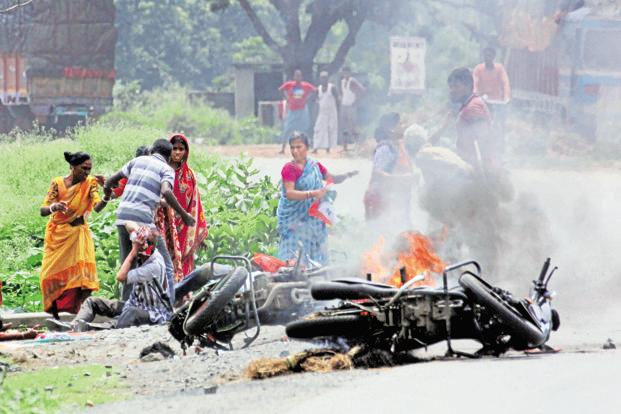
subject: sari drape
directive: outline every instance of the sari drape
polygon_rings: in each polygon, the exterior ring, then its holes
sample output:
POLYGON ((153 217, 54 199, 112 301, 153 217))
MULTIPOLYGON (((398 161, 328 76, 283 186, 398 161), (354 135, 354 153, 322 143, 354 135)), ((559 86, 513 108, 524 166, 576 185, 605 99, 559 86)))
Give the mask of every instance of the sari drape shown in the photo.
MULTIPOLYGON (((285 195, 285 190, 283 186, 277 211, 278 223, 278 230, 280 238, 278 257, 283 260, 296 259, 299 248, 299 241, 303 246, 303 263, 307 264, 307 258, 320 264, 327 264, 327 229, 325 224, 317 218, 309 216, 308 212, 315 199, 299 200, 288 200, 285 195)), ((295 189, 301 191, 310 191, 319 189, 323 187, 323 177, 317 162, 312 159, 308 159, 302 174, 295 183, 295 189)))
MULTIPOLYGON (((40 277, 40 282, 43 299, 44 311, 50 310, 54 301, 60 298, 64 293, 74 289, 93 291, 99 289, 99 282, 97 276, 94 246, 87 218, 97 202, 101 201, 98 191, 98 185, 95 177, 89 176, 85 181, 66 188, 63 177, 57 177, 53 179, 43 205, 48 206, 56 202, 65 201, 68 207, 65 213, 59 211, 52 213, 46 227, 43 256, 40 277), (69 224, 80 218, 84 218, 84 224, 73 226, 69 224)), ((58 307, 58 311, 75 309, 84 297, 78 294, 70 294, 70 299, 62 301, 62 305, 58 307)))
MULTIPOLYGON (((401 228, 409 228, 410 223, 412 188, 412 181, 410 177, 384 177, 374 173, 371 178, 369 185, 364 197, 365 213, 365 217, 367 221, 377 220, 382 218, 391 221, 401 228)), ((412 164, 402 139, 397 142, 383 142, 377 145, 379 149, 382 144, 388 146, 392 149, 391 159, 387 169, 383 172, 399 175, 411 174, 413 170, 412 164)))
POLYGON ((179 281, 184 278, 185 275, 182 264, 182 256, 175 220, 175 215, 174 210, 170 207, 159 206, 155 211, 154 218, 154 222, 160 234, 166 245, 166 248, 169 253, 173 266, 174 278, 175 282, 179 281))
POLYGON ((187 212, 194 218, 196 222, 195 226, 190 227, 185 224, 180 216, 176 215, 175 220, 175 224, 181 255, 181 263, 183 276, 187 275, 194 270, 194 254, 208 236, 208 229, 206 220, 204 214, 198 186, 194 171, 188 166, 187 162, 189 155, 189 143, 186 137, 181 134, 174 134, 171 140, 175 137, 179 137, 185 141, 187 150, 185 158, 180 167, 176 169, 175 175, 174 194, 183 209, 187 212))

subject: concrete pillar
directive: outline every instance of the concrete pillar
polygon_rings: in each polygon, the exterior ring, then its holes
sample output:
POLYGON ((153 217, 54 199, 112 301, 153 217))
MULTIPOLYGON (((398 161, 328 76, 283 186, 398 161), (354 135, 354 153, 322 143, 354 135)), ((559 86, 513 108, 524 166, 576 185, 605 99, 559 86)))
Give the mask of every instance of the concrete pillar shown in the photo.
POLYGON ((251 67, 236 66, 235 71, 235 117, 239 119, 249 117, 255 115, 254 75, 254 71, 251 67))

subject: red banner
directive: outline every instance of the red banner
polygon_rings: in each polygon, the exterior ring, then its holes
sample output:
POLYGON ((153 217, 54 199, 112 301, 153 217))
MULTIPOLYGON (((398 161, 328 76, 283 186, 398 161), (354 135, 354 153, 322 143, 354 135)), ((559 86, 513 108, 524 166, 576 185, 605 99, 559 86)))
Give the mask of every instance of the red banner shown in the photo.
POLYGON ((116 76, 115 70, 106 71, 93 69, 89 69, 77 67, 65 67, 64 72, 64 78, 101 78, 105 79, 114 80, 116 76))

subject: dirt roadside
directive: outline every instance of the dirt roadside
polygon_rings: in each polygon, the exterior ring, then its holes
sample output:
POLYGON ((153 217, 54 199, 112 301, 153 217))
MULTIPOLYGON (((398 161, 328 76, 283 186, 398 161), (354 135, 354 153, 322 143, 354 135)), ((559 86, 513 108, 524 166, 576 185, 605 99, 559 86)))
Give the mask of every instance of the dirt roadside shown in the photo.
POLYGON ((224 383, 241 379, 243 371, 249 362, 257 358, 285 356, 309 348, 309 343, 290 342, 285 336, 283 327, 264 326, 260 338, 249 348, 242 350, 244 334, 239 335, 233 340, 234 351, 218 352, 212 349, 199 349, 192 346, 184 356, 178 343, 168 334, 166 326, 146 326, 117 330, 113 330, 82 334, 72 341, 63 342, 39 343, 32 341, 15 341, 10 343, 0 344, 0 354, 7 356, 18 370, 29 371, 50 367, 99 364, 103 366, 111 367, 113 374, 119 377, 130 389, 132 394, 139 396, 154 396, 174 392, 201 390, 224 383), (157 354, 141 360, 139 356, 142 349, 156 342, 163 342, 172 348, 177 355, 171 359, 164 359, 157 354))
MULTIPOLYGON (((285 150, 284 154, 280 153, 281 146, 277 144, 243 145, 210 146, 202 145, 197 143, 196 145, 209 154, 214 154, 227 157, 236 157, 243 154, 255 158, 280 158, 287 159, 291 158, 288 146, 285 150)), ((345 159, 368 158, 371 156, 375 145, 374 141, 369 140, 361 145, 346 152, 339 146, 333 149, 329 153, 323 149, 315 153, 309 149, 309 156, 324 159, 345 159)))

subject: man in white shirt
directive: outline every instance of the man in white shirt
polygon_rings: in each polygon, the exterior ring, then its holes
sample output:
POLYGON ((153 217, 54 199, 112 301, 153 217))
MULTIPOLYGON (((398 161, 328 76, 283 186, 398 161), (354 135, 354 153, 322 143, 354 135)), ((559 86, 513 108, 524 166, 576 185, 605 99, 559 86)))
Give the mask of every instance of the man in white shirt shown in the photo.
POLYGON ((366 90, 361 83, 351 76, 351 69, 346 66, 342 69, 341 90, 341 120, 344 151, 348 150, 347 145, 357 143, 359 139, 359 135, 357 127, 357 103, 359 98, 366 90))

